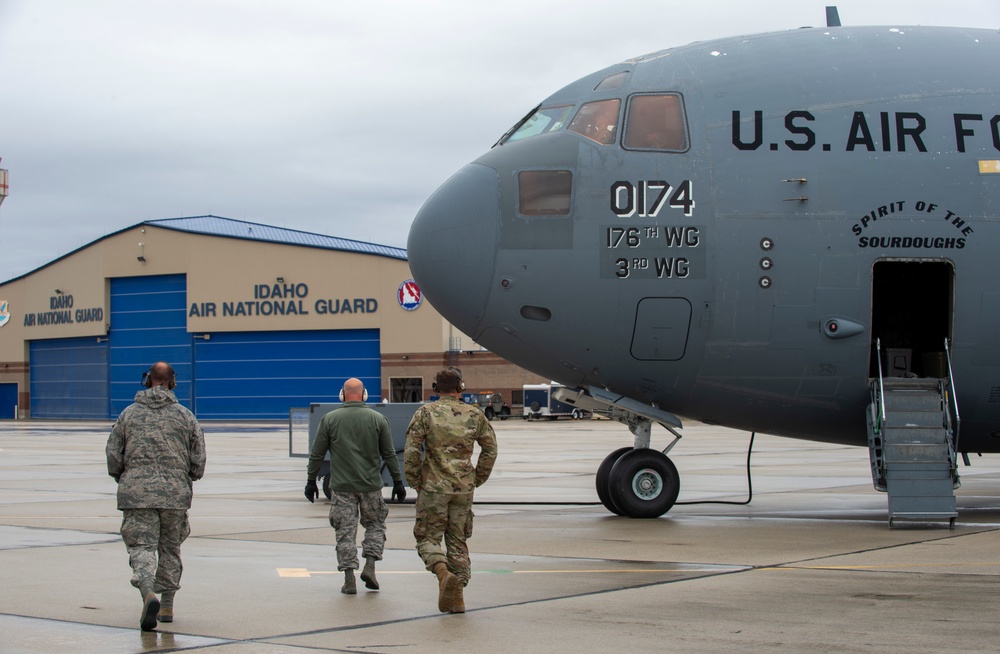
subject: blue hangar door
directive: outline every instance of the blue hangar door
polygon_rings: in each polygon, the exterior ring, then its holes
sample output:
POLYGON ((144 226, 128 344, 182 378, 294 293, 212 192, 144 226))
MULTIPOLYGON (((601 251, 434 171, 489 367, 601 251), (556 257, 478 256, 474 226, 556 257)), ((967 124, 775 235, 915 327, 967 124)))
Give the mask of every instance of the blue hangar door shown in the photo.
POLYGON ((336 402, 343 383, 349 377, 358 377, 370 391, 370 402, 380 401, 381 377, 380 335, 377 329, 359 330, 286 331, 280 332, 216 332, 195 340, 195 365, 196 413, 199 419, 247 420, 258 419, 287 419, 291 407, 308 407, 311 402, 336 402))
POLYGON ((166 361, 172 365, 177 377, 177 387, 174 391, 180 403, 193 411, 192 396, 192 339, 186 328, 186 275, 180 274, 111 279, 110 288, 110 305, 109 356, 111 408, 109 418, 116 418, 122 410, 132 403, 136 392, 142 389, 140 382, 143 373, 156 361, 166 361))
POLYGON ((93 337, 80 337, 31 341, 29 349, 30 391, 30 413, 33 418, 60 419, 108 419, 108 345, 106 340, 93 337))

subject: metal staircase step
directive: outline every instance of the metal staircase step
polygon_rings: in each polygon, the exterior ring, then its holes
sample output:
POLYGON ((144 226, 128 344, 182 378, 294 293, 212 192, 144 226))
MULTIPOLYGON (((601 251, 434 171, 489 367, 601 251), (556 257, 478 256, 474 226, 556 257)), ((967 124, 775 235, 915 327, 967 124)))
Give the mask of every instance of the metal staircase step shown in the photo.
POLYGON ((948 446, 944 443, 936 444, 919 443, 915 444, 907 443, 893 443, 889 442, 883 448, 883 458, 887 465, 903 463, 932 463, 939 462, 947 466, 950 462, 948 446))
POLYGON ((886 413, 901 411, 935 411, 940 412, 941 400, 940 395, 936 392, 930 393, 923 391, 900 391, 885 395, 886 413))
POLYGON ((887 410, 888 416, 891 416, 892 421, 891 425, 887 424, 885 428, 904 427, 934 427, 943 428, 942 419, 940 408, 933 410, 887 410))

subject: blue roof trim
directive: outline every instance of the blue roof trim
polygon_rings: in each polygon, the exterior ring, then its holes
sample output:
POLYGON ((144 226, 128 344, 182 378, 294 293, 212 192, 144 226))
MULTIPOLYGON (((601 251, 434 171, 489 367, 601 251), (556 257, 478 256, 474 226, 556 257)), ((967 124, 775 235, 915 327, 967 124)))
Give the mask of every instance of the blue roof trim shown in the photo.
POLYGON ((382 256, 407 261, 408 257, 405 249, 363 242, 237 220, 210 215, 202 216, 165 219, 144 221, 105 235, 56 258, 51 261, 25 273, 1 282, 1 286, 29 276, 77 253, 103 240, 141 226, 146 225, 190 233, 302 246, 382 256))
POLYGON ((272 226, 210 215, 202 216, 165 219, 144 221, 142 224, 191 233, 319 248, 382 256, 407 261, 407 253, 405 249, 272 226))

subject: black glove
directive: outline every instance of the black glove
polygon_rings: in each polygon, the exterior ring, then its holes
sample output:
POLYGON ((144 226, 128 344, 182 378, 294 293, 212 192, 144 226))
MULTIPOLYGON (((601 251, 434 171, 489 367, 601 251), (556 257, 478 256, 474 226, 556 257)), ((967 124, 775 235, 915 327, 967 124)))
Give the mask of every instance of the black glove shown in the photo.
POLYGON ((305 497, 312 503, 313 503, 318 495, 318 489, 315 480, 308 480, 304 490, 305 497))
POLYGON ((406 491, 402 481, 394 481, 392 490, 391 499, 401 504, 405 499, 406 495, 406 491))

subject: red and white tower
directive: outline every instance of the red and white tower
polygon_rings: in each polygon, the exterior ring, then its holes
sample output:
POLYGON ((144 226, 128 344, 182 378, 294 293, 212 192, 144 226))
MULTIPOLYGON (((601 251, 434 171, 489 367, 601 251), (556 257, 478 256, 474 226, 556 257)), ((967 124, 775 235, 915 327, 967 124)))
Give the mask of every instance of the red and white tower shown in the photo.
MULTIPOLYGON (((0 205, 2 205, 3 201, 8 194, 8 172, 6 169, 0 168, 0 205)), ((2 161, 1 157, 0 161, 2 161)))

